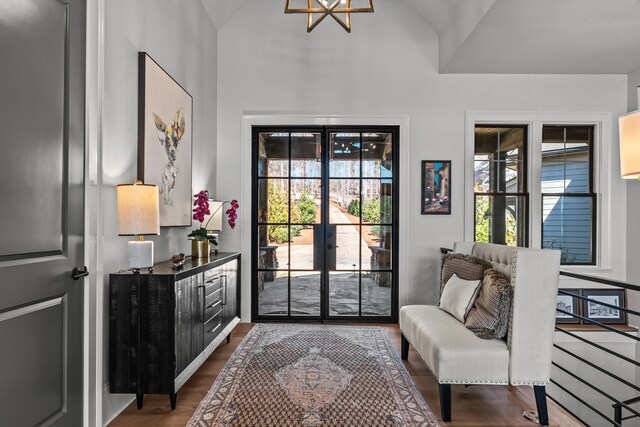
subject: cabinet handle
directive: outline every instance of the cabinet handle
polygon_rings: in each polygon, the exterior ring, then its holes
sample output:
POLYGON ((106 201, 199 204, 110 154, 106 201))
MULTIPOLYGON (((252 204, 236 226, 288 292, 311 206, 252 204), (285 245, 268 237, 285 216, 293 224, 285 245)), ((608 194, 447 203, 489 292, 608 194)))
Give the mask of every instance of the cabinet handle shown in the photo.
POLYGON ((222 284, 223 288, 222 299, 222 304, 223 306, 227 304, 227 291, 228 287, 227 285, 228 279, 226 275, 222 275, 224 276, 220 276, 225 279, 224 280, 222 284))
POLYGON ((216 331, 222 324, 223 323, 218 323, 214 328, 206 332, 208 333, 212 333, 216 331))
POLYGON ((206 309, 210 309, 214 308, 218 305, 221 304, 221 301, 218 301, 206 307, 206 309))
POLYGON ((218 280, 219 280, 224 276, 216 276, 210 279, 205 282, 207 284, 211 284, 218 280))

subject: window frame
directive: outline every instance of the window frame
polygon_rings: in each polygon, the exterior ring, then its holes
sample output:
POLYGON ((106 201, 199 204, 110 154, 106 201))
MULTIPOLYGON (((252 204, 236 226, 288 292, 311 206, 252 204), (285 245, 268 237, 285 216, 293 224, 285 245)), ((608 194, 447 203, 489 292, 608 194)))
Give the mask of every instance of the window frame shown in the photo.
MULTIPOLYGON (((588 152, 589 169, 588 173, 589 177, 588 191, 583 193, 567 192, 543 193, 541 190, 540 195, 541 202, 540 207, 541 214, 540 231, 541 246, 542 246, 544 235, 544 197, 556 197, 560 198, 564 197, 573 198, 591 198, 591 260, 588 262, 581 262, 561 263, 562 266, 592 266, 597 264, 598 242, 597 235, 599 227, 598 220, 598 195, 594 191, 595 183, 594 164, 596 144, 596 124, 583 124, 579 125, 573 124, 556 124, 542 123, 542 132, 545 126, 554 126, 567 128, 572 127, 593 127, 593 137, 588 152)), ((545 139, 541 139, 541 155, 540 160, 542 168, 542 147, 545 139)), ((542 170, 541 168, 540 179, 542 185, 542 170)))
POLYGON ((542 237, 542 204, 541 183, 542 125, 585 125, 594 126, 594 141, 592 168, 593 169, 592 192, 597 195, 597 201, 594 207, 594 223, 596 227, 595 239, 596 245, 594 264, 584 265, 569 264, 563 265, 563 269, 569 271, 611 271, 614 260, 612 249, 613 214, 611 181, 614 177, 612 160, 614 143, 613 138, 613 119, 611 113, 591 112, 520 112, 516 111, 490 112, 466 111, 465 118, 464 237, 465 241, 474 242, 474 176, 475 124, 491 126, 514 125, 526 125, 528 134, 528 174, 527 179, 529 196, 529 247, 540 248, 542 237))
MULTIPOLYGON (((527 125, 513 125, 515 124, 502 125, 479 123, 474 124, 474 132, 477 127, 488 128, 500 128, 523 129, 522 170, 518 172, 518 178, 523 180, 523 191, 507 192, 505 187, 504 193, 498 189, 493 189, 493 191, 483 192, 475 192, 475 178, 473 189, 474 196, 473 203, 473 239, 475 242, 476 228, 476 217, 475 213, 477 206, 477 196, 496 197, 509 197, 524 198, 525 210, 523 224, 524 228, 523 233, 524 246, 528 246, 530 239, 530 219, 529 174, 529 134, 527 125)), ((475 176, 475 132, 474 135, 474 146, 473 150, 474 160, 474 178, 475 176)))

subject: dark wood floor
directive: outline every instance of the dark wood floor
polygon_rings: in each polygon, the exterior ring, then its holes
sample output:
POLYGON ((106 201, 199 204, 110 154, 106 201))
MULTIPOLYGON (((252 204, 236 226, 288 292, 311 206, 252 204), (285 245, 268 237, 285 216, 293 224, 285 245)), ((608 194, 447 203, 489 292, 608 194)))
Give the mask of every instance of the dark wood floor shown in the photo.
MULTIPOLYGON (((191 417, 211 386, 217 375, 253 325, 249 324, 241 324, 235 327, 230 344, 224 342, 179 391, 176 411, 171 411, 168 396, 148 395, 144 397, 144 407, 138 411, 134 402, 129 406, 108 426, 113 427, 136 427, 140 426, 169 427, 183 427, 191 417)), ((467 387, 453 385, 452 390, 452 405, 453 421, 441 424, 444 426, 507 427, 531 426, 536 425, 522 417, 522 411, 535 408, 535 401, 530 387, 488 386, 477 386, 467 387)), ((438 390, 437 383, 417 354, 411 348, 408 361, 404 364, 434 412, 440 417, 438 390)), ((583 426, 550 400, 549 403, 550 426, 583 426)), ((377 325, 385 327, 392 341, 400 349, 400 331, 398 325, 377 325)))

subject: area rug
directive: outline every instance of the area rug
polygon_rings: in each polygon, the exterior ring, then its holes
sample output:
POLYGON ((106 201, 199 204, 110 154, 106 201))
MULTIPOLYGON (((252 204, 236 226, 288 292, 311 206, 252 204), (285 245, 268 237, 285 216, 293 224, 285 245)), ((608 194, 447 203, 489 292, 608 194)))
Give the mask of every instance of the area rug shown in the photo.
POLYGON ((336 427, 341 426, 384 427, 412 427, 439 426, 435 417, 407 372, 383 328, 315 325, 284 325, 258 324, 252 329, 224 367, 206 396, 186 426, 191 427, 229 426, 236 427, 336 427))

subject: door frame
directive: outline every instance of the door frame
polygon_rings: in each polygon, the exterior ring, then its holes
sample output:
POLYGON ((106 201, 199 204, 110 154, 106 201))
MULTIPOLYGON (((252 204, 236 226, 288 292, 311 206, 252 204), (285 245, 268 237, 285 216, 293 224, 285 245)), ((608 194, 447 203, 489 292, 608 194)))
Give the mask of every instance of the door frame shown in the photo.
MULTIPOLYGON (((251 173, 251 185, 250 203, 246 206, 251 206, 250 225, 251 264, 250 268, 251 320, 255 322, 346 322, 373 323, 397 323, 399 308, 399 277, 400 265, 399 242, 402 237, 400 214, 400 182, 403 168, 400 167, 402 150, 400 148, 402 131, 400 125, 385 125, 377 124, 365 125, 359 124, 295 125, 251 125, 250 151, 251 173), (325 268, 321 272, 320 316, 293 316, 289 315, 263 316, 258 314, 258 297, 256 272, 258 268, 258 243, 256 237, 258 231, 257 218, 257 185, 258 181, 257 170, 257 138, 259 133, 266 132, 320 132, 323 144, 322 159, 322 203, 325 207, 322 211, 322 223, 326 232, 329 221, 328 205, 329 197, 329 134, 337 132, 367 132, 392 133, 394 153, 392 163, 393 176, 392 187, 393 202, 392 219, 392 265, 391 314, 387 316, 331 316, 329 309, 329 273, 325 268)), ((360 290, 359 300, 360 310, 362 305, 362 291, 360 290)), ((289 288, 288 304, 291 304, 291 293, 289 288)))

